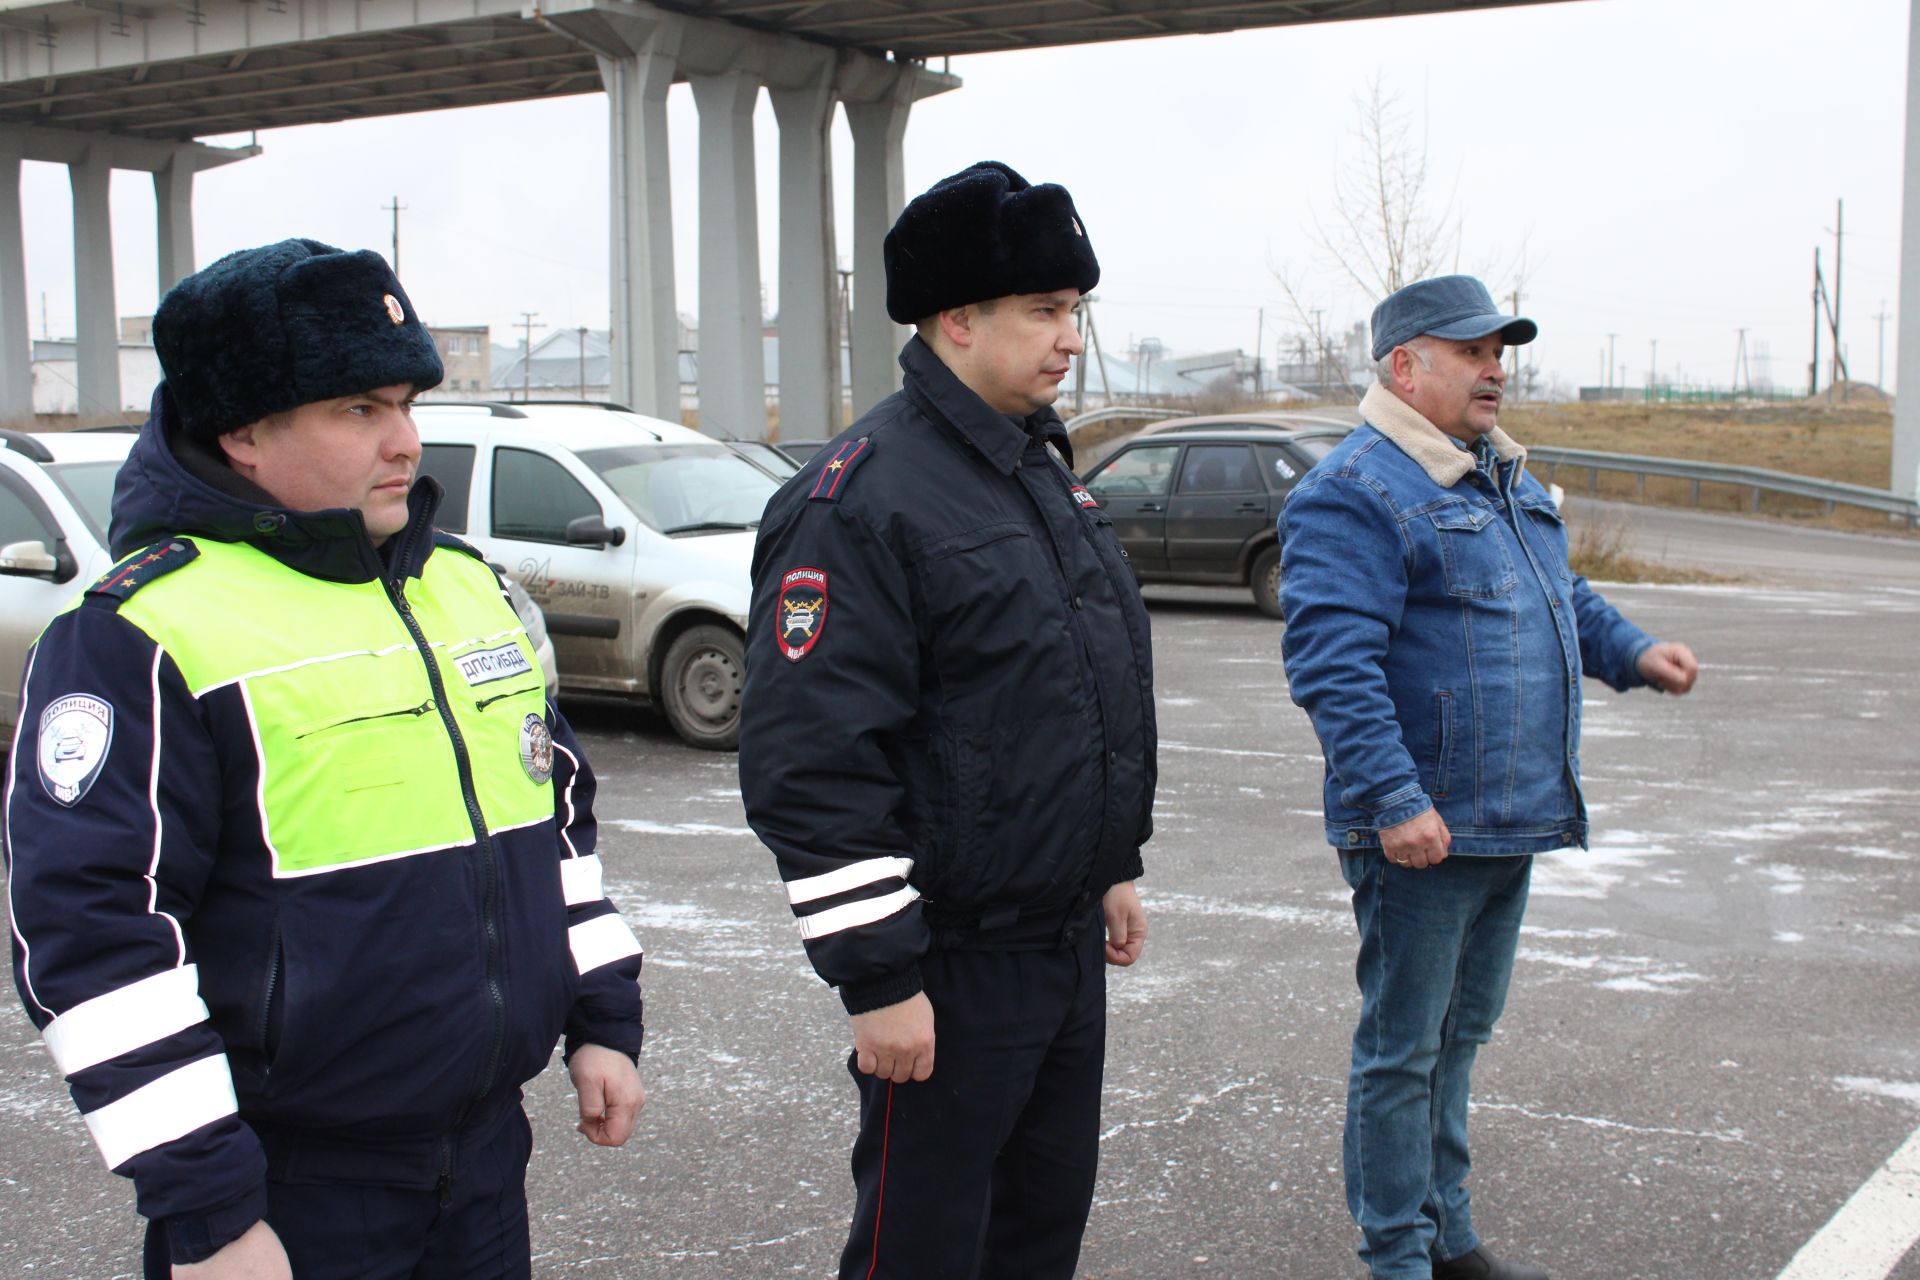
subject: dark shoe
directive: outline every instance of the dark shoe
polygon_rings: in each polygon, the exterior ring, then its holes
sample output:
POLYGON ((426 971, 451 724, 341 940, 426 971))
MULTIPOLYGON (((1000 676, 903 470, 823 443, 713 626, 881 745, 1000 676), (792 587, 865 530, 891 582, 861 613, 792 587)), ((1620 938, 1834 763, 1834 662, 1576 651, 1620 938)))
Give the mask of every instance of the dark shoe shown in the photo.
POLYGON ((1433 1280, 1549 1280, 1548 1273, 1536 1267, 1498 1260, 1482 1245, 1457 1258, 1433 1263, 1433 1280))

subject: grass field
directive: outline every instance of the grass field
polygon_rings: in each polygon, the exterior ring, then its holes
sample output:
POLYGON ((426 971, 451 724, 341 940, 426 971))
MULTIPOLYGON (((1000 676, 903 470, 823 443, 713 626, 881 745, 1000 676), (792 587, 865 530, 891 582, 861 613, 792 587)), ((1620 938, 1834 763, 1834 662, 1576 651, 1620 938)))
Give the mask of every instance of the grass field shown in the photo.
MULTIPOLYGON (((1744 465, 1828 479, 1883 490, 1889 487, 1892 443, 1891 413, 1885 406, 1859 407, 1674 408, 1618 404, 1510 406, 1502 412, 1502 425, 1513 437, 1528 444, 1744 465)), ((1611 473, 1563 469, 1553 477, 1567 489, 1613 499, 1676 506, 1691 505, 1691 484, 1680 480, 1611 473)), ((1840 505, 1830 516, 1814 500, 1763 494, 1757 515, 1799 523, 1879 533, 1905 534, 1905 528, 1882 513, 1840 505)), ((1700 509, 1751 514, 1752 491, 1741 486, 1703 484, 1700 509)))

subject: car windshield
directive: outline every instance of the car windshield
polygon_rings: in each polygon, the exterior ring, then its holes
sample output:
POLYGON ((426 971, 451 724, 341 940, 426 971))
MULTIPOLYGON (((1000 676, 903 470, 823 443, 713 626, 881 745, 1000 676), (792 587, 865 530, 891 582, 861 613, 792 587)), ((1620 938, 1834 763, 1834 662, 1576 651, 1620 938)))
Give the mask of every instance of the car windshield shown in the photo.
POLYGON ((649 527, 668 534, 757 528, 767 501, 780 487, 772 477, 722 444, 639 444, 583 451, 579 455, 649 527))
POLYGON ((121 459, 107 459, 94 461, 47 464, 46 469, 79 512, 101 545, 106 543, 115 479, 122 465, 121 459))

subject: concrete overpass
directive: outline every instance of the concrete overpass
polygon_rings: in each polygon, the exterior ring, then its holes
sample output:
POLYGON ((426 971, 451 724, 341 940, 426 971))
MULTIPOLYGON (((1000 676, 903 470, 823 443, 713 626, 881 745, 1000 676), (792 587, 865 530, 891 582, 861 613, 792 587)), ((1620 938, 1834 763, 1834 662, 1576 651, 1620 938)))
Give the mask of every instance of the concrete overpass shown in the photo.
MULTIPOLYGON (((195 137, 605 90, 611 115, 611 254, 615 397, 668 417, 677 412, 674 295, 665 102, 670 84, 691 81, 699 117, 701 406, 708 422, 758 424, 760 393, 760 280, 751 116, 760 87, 768 88, 778 121, 783 418, 796 432, 823 433, 839 401, 829 132, 835 108, 844 108, 854 141, 852 397, 863 407, 893 388, 899 331, 885 317, 880 241, 904 200, 901 141, 913 102, 960 85, 930 63, 950 55, 1556 2, 1537 0, 680 0, 134 0, 0 0, 0 418, 30 411, 29 337, 18 172, 23 158, 68 163, 73 174, 79 371, 83 403, 119 404, 107 175, 113 167, 153 171, 160 210, 160 288, 192 270, 191 174, 257 152, 197 145, 195 137)), ((1910 53, 1901 315, 1920 316, 1920 102, 1910 53)), ((1901 398, 1893 487, 1913 494, 1920 463, 1920 396, 1901 398)), ((1902 387, 1920 387, 1920 323, 1902 327, 1898 369, 1902 387)))

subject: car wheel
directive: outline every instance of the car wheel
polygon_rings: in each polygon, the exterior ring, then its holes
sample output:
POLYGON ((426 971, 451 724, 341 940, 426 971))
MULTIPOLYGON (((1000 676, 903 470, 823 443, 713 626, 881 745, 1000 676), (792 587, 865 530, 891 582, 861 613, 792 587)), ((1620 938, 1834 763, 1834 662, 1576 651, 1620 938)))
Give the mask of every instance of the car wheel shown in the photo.
POLYGON ((660 704, 671 727, 686 743, 705 750, 735 750, 739 739, 741 699, 744 676, 744 647, 742 637, 726 627, 702 624, 689 629, 676 638, 668 650, 662 666, 660 704))
POLYGON ((1280 598, 1281 552, 1277 544, 1265 549, 1256 557, 1251 568, 1249 584, 1257 607, 1266 616, 1278 619, 1283 616, 1280 598))

